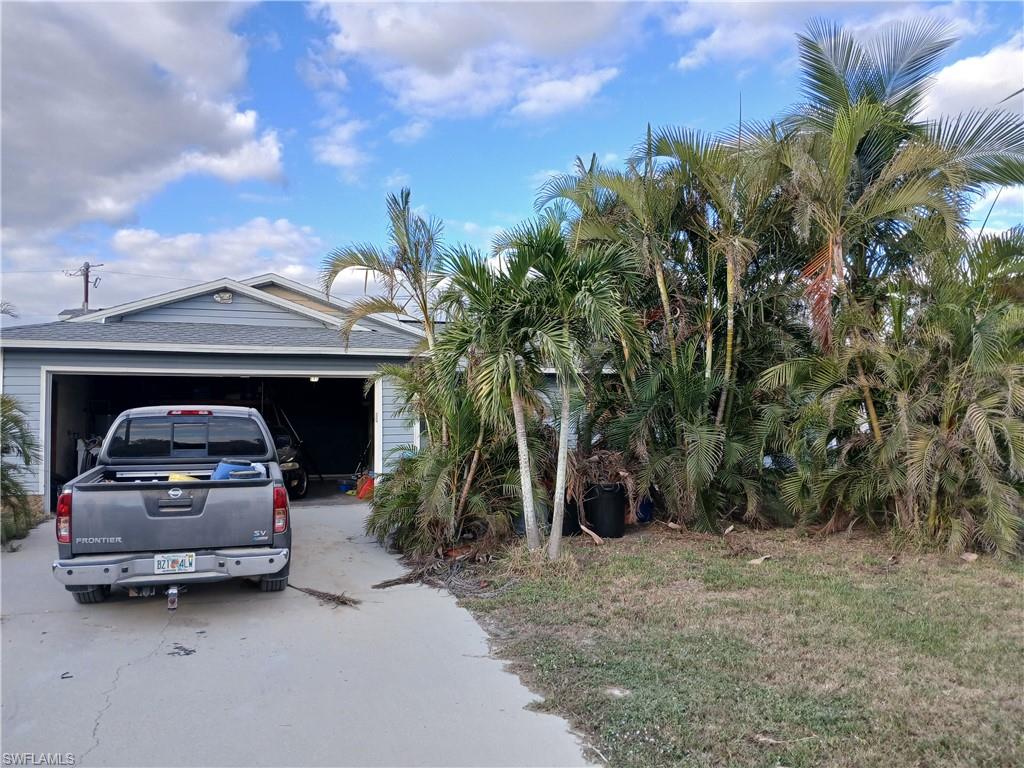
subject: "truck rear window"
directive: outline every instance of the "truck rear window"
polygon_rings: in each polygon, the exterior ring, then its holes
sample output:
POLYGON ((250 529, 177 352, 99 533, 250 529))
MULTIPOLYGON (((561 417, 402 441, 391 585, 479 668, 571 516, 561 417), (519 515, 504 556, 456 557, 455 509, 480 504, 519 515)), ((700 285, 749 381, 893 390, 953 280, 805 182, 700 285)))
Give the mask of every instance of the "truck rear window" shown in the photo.
POLYGON ((112 437, 108 452, 110 458, 140 458, 262 456, 268 452, 267 444, 257 423, 250 418, 212 416, 201 420, 178 421, 164 417, 144 417, 128 419, 120 424, 112 437))

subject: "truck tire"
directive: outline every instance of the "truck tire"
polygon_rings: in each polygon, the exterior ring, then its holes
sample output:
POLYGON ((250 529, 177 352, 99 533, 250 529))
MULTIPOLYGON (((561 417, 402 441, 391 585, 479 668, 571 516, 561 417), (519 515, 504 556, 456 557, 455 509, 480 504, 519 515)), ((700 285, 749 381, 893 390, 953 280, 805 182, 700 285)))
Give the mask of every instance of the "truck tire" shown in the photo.
POLYGON ((282 591, 287 587, 290 561, 282 570, 274 574, 261 577, 258 583, 260 591, 267 592, 273 592, 282 591))
POLYGON ((103 585, 97 585, 81 590, 76 590, 72 591, 72 595, 75 601, 80 604, 93 604, 103 602, 108 595, 110 590, 109 586, 103 585))
POLYGON ((289 497, 293 499, 301 499, 305 498, 308 492, 308 474, 305 469, 301 468, 297 472, 297 481, 294 486, 288 487, 289 497))

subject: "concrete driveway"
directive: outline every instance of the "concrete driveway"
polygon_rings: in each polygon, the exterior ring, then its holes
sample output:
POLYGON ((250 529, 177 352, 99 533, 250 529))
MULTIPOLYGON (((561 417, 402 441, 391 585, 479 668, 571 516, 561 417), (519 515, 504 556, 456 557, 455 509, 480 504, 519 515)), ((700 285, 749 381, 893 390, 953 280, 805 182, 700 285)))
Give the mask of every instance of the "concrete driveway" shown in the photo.
POLYGON ((77 605, 49 573, 55 550, 51 524, 43 524, 22 541, 20 551, 2 555, 2 752, 73 753, 79 765, 172 766, 294 765, 494 766, 586 765, 579 741, 561 718, 525 709, 536 698, 489 653, 486 636, 473 618, 446 593, 414 585, 372 591, 371 585, 404 572, 395 559, 362 534, 365 505, 293 506, 294 554, 290 583, 335 593, 345 592, 364 601, 357 608, 328 606, 295 589, 263 594, 244 581, 192 587, 172 614, 162 598, 132 598, 117 592, 103 605, 77 605))

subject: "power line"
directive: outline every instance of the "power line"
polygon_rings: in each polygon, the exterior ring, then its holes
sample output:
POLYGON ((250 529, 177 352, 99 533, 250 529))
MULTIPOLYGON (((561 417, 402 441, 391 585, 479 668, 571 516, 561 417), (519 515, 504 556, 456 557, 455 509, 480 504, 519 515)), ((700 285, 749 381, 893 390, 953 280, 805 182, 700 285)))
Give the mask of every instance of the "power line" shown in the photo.
MULTIPOLYGON (((107 270, 106 274, 173 280, 187 282, 195 282, 195 278, 186 278, 177 276, 161 275, 146 273, 125 272, 121 271, 107 270)), ((0 275, 41 274, 48 274, 67 273, 67 270, 62 270, 53 269, 49 270, 0 270, 0 275)))
POLYGON ((107 274, 152 278, 174 280, 186 282, 195 282, 194 278, 186 278, 173 276, 159 275, 144 273, 125 272, 117 271, 107 270, 107 274))

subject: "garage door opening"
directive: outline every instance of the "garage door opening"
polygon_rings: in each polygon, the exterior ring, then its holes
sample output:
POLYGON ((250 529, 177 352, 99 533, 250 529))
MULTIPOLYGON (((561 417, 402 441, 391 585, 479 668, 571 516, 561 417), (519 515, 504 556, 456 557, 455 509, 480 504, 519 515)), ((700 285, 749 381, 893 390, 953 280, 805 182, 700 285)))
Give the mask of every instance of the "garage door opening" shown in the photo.
POLYGON ((78 474, 89 461, 83 454, 96 440, 101 440, 118 414, 129 408, 153 405, 236 405, 257 408, 272 429, 291 430, 302 440, 311 479, 321 475, 328 480, 348 476, 373 468, 373 393, 364 394, 365 378, 314 377, 278 377, 69 374, 54 374, 51 381, 49 438, 46 457, 52 507, 56 488, 78 474))

